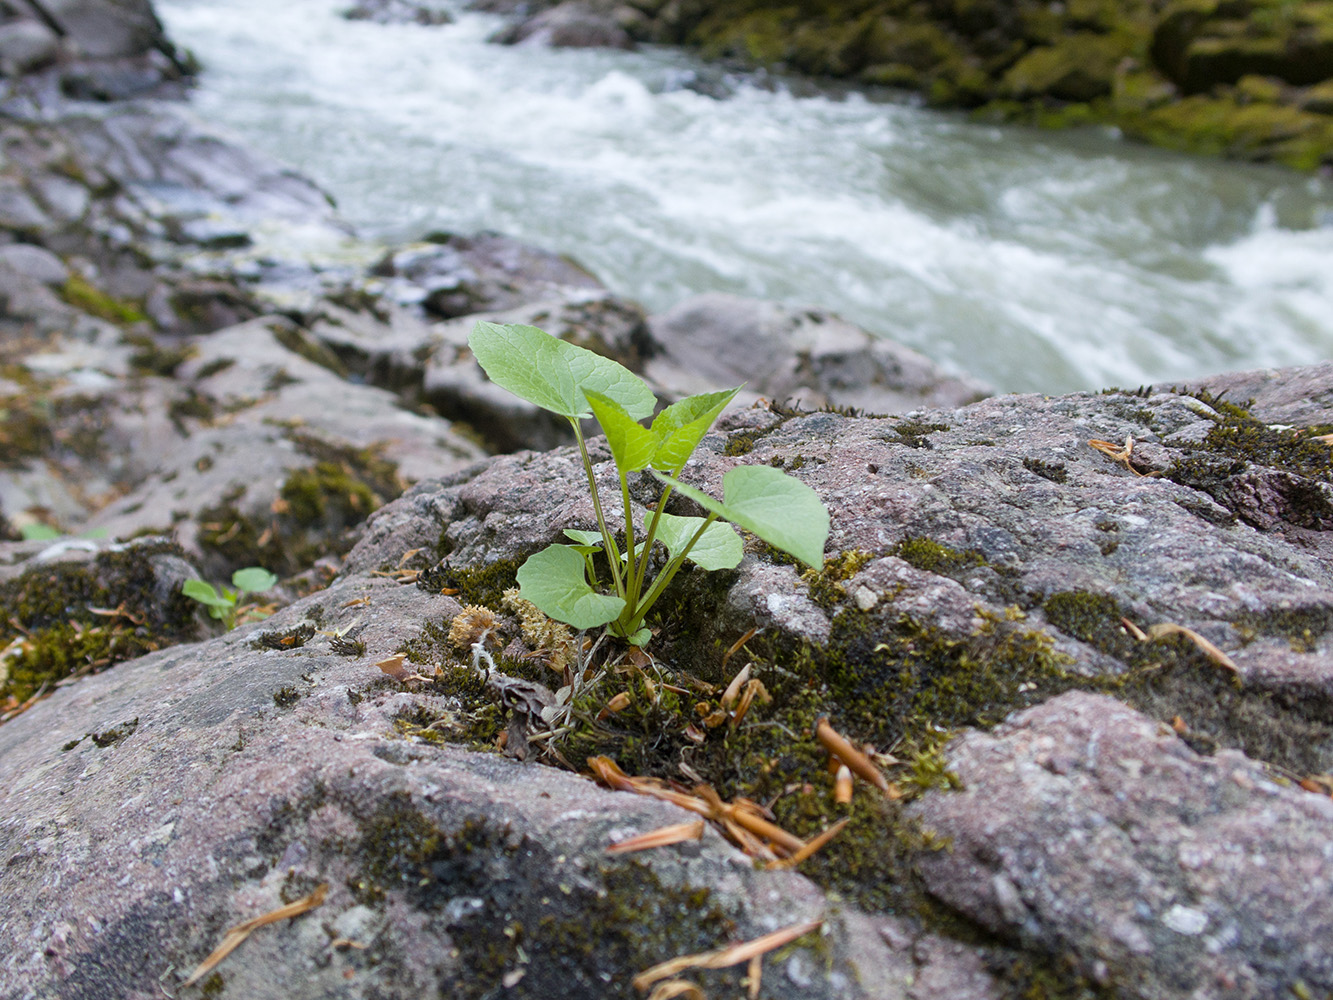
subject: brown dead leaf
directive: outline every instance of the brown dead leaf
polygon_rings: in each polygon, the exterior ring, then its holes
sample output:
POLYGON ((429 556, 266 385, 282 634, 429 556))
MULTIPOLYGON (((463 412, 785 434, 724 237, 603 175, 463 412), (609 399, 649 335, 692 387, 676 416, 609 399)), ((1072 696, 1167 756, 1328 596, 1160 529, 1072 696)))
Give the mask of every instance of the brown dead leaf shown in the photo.
POLYGON ((308 895, 292 903, 270 912, 243 922, 229 929, 219 945, 194 971, 181 986, 190 987, 213 969, 244 941, 252 931, 264 925, 295 917, 319 906, 323 903, 329 888, 328 884, 322 884, 308 895))
POLYGON ((403 681, 411 677, 411 672, 403 666, 405 659, 405 654, 398 654, 387 659, 378 662, 376 666, 384 673, 399 681, 403 681))

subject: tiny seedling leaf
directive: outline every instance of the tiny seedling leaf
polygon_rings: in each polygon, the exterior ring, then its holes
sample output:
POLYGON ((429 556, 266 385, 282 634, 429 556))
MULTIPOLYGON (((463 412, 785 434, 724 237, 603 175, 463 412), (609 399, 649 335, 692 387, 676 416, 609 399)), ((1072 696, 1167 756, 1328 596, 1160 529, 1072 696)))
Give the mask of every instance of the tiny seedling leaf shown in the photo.
POLYGON ((184 582, 182 589, 183 594, 211 608, 232 608, 236 602, 218 594, 215 588, 209 583, 200 579, 192 579, 184 582))
POLYGON ((716 418, 740 390, 739 386, 733 389, 687 397, 663 410, 653 421, 651 431, 657 441, 657 449, 650 462, 653 467, 672 474, 678 474, 716 418))
POLYGON ((591 389, 585 389, 585 394, 594 415, 603 429, 614 460, 621 474, 643 470, 653 459, 659 447, 654 433, 640 424, 615 400, 591 389))
MULTIPOLYGON (((739 564, 743 556, 743 543, 735 529, 728 523, 714 522, 707 527, 697 543, 689 550, 688 559, 708 571, 733 568, 739 564)), ((674 516, 663 512, 658 523, 657 536, 665 545, 673 557, 681 552, 705 522, 705 518, 674 516)))
POLYGON ((561 340, 535 327, 478 322, 469 340, 471 350, 491 381, 533 404, 570 419, 590 417, 591 411, 583 390, 590 389, 616 401, 636 420, 651 416, 656 404, 655 397, 642 380, 616 362, 561 340))
POLYGON ((723 478, 724 501, 720 502, 703 491, 658 472, 653 475, 709 511, 751 532, 763 540, 816 568, 823 566, 823 551, 830 525, 828 511, 814 490, 778 469, 768 466, 739 466, 727 472, 723 478))
POLYGON ((259 593, 269 590, 276 584, 278 579, 276 575, 260 567, 248 567, 236 571, 231 578, 232 583, 240 593, 259 593))
POLYGON ((550 617, 566 623, 580 630, 597 627, 616 619, 625 606, 625 601, 618 597, 597 594, 587 582, 584 559, 574 546, 555 544, 529 557, 517 573, 520 595, 550 617))

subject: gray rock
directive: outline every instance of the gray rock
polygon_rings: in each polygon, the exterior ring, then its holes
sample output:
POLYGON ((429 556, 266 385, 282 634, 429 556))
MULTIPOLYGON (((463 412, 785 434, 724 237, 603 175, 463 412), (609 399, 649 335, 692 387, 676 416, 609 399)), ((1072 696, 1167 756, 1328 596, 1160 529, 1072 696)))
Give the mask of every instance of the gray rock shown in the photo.
POLYGON ((375 269, 376 274, 388 279, 387 296, 405 304, 421 304, 429 315, 439 318, 450 318, 490 310, 506 310, 528 302, 560 297, 575 292, 604 292, 602 284, 583 268, 567 258, 498 234, 483 233, 470 236, 439 234, 427 242, 392 251, 375 269))
POLYGON ((916 352, 868 333, 824 311, 789 309, 781 305, 719 293, 709 293, 691 298, 649 320, 650 331, 663 353, 646 367, 646 376, 676 396, 745 384, 745 399, 767 398, 810 407, 849 407, 882 413, 901 412, 925 406, 958 406, 987 396, 994 390, 973 378, 952 376, 916 352))
POLYGON ((8 268, 19 274, 47 285, 60 285, 69 277, 69 270, 60 259, 49 251, 37 246, 22 244, 12 244, 0 247, 0 265, 8 268))
POLYGON ((338 551, 344 533, 413 480, 450 474, 477 461, 485 453, 443 419, 408 413, 387 390, 352 383, 303 354, 336 366, 336 358, 320 356, 314 341, 286 320, 262 319, 215 333, 196 344, 192 359, 176 369, 176 379, 139 379, 136 389, 112 389, 104 404, 112 412, 142 415, 109 421, 100 443, 113 454, 136 453, 145 461, 115 470, 124 494, 90 516, 85 525, 121 537, 152 530, 174 530, 182 545, 208 569, 220 574, 253 562, 288 574, 306 567, 319 555, 338 551), (225 536, 231 524, 239 535, 225 536))
POLYGON ((7 76, 18 76, 53 63, 59 50, 59 38, 52 29, 38 21, 22 19, 0 24, 0 74, 7 76))
POLYGON ((1084 974, 1142 998, 1258 998, 1294 993, 1299 983, 1310 996, 1333 991, 1333 960, 1322 943, 1333 930, 1333 916, 1323 900, 1333 888, 1330 832, 1333 800, 1295 788, 1236 751, 1197 756, 1168 728, 1108 698, 1072 692, 1014 718, 991 733, 969 733, 951 744, 946 755, 965 790, 925 797, 912 811, 927 826, 951 841, 951 848, 922 858, 920 866, 930 892, 996 934, 1019 939, 1046 952, 1075 955, 1084 974))
MULTIPOLYGON (((700 842, 615 859, 604 852, 612 841, 689 818, 668 803, 602 790, 569 773, 403 738, 394 721, 414 711, 422 696, 385 688, 374 665, 429 620, 458 610, 453 600, 359 575, 284 611, 263 625, 241 628, 206 644, 167 649, 64 688, 0 729, 0 852, 8 911, 0 929, 0 991, 6 995, 145 998, 178 984, 218 943, 224 929, 327 884, 328 896, 314 912, 258 930, 204 982, 252 998, 400 997, 507 989, 516 997, 628 996, 630 978, 652 964, 821 917, 827 922, 816 951, 807 942, 764 964, 767 997, 906 1000, 919 973, 952 982, 965 979, 970 957, 901 932, 830 900, 797 873, 758 871, 711 830, 700 842), (364 622, 365 658, 336 656, 321 636, 288 651, 254 647, 256 632, 286 629, 313 618, 333 630, 364 622)), ((743 968, 717 974, 714 983, 736 990, 743 968)))
POLYGON ((43 0, 43 6, 61 26, 82 55, 99 58, 110 58, 140 55, 163 43, 163 31, 149 0, 43 0))
POLYGON ((343 16, 349 20, 365 20, 383 24, 411 23, 426 26, 437 26, 452 23, 454 17, 445 9, 436 4, 417 0, 360 0, 345 11, 343 16))
POLYGON ((632 49, 635 44, 621 22, 613 15, 576 0, 568 0, 552 8, 541 11, 498 33, 491 40, 500 44, 513 45, 517 44, 575 48, 605 48, 632 49))

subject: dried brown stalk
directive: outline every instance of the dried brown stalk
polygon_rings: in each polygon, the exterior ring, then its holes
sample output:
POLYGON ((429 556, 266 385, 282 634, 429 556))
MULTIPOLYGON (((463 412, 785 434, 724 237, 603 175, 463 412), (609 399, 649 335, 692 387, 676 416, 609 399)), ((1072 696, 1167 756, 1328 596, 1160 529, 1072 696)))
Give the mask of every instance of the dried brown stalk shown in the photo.
POLYGON ((720 969, 748 962, 771 951, 784 946, 821 927, 824 921, 820 919, 787 927, 750 941, 706 953, 682 956, 669 960, 642 972, 632 980, 635 989, 644 990, 661 980, 675 977, 677 973, 693 968, 720 969))
POLYGON ((278 909, 243 922, 229 929, 219 945, 194 971, 182 985, 188 988, 210 972, 246 939, 252 931, 264 925, 295 917, 319 906, 323 903, 329 888, 328 884, 322 884, 308 895, 278 909))
POLYGON ((703 819, 684 823, 662 827, 616 843, 606 848, 607 854, 619 854, 665 846, 689 840, 698 840, 702 838, 705 825, 703 819))
POLYGON ((821 716, 816 723, 816 736, 827 750, 835 756, 854 773, 887 794, 889 788, 887 780, 875 765, 858 749, 833 729, 826 716, 821 716))

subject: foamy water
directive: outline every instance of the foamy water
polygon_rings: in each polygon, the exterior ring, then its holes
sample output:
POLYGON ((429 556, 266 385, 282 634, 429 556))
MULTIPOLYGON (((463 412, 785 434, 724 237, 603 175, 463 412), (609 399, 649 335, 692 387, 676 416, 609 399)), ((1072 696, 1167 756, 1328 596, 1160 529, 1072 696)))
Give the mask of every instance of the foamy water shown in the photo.
POLYGON ((491 16, 459 11, 456 23, 438 28, 345 22, 333 0, 158 0, 168 31, 206 64, 194 102, 203 117, 319 181, 367 241, 400 241, 434 230, 499 230, 574 256, 620 293, 660 310, 695 292, 719 290, 826 308, 1008 390, 1059 391, 1183 378, 1220 370, 1306 362, 1333 356, 1333 183, 1281 171, 1182 157, 1130 145, 1101 133, 1058 134, 984 125, 895 102, 742 85, 723 101, 683 88, 680 82, 709 71, 684 53, 654 49, 632 53, 499 47, 484 41, 501 23, 491 16))

